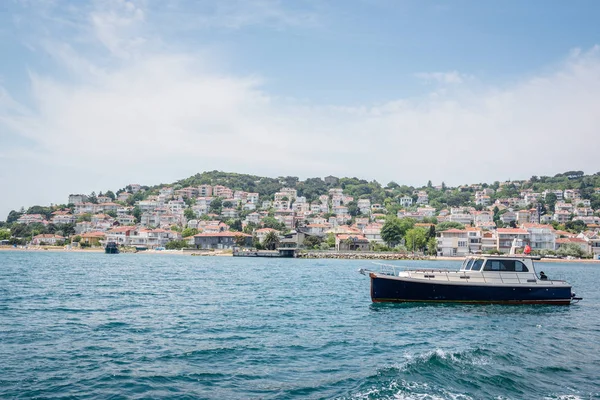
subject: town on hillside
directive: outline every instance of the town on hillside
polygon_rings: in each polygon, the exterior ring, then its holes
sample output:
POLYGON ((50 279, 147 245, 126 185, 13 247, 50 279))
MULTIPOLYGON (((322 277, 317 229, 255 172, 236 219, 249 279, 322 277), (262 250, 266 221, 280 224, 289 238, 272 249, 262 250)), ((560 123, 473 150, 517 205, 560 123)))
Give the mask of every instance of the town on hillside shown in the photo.
POLYGON ((18 246, 29 245, 100 247, 109 242, 139 249, 231 249, 236 248, 275 249, 281 247, 329 251, 379 251, 412 252, 441 256, 460 256, 483 253, 508 253, 515 241, 530 245, 533 254, 567 257, 600 257, 600 174, 586 175, 581 171, 570 171, 550 177, 532 177, 527 180, 465 185, 454 187, 426 185, 418 188, 390 182, 387 186, 354 178, 312 178, 302 181, 295 177, 269 178, 213 171, 199 174, 172 184, 151 187, 131 184, 115 192, 83 194, 70 194, 64 205, 35 206, 10 213, 6 222, 0 223, 0 244, 18 246))

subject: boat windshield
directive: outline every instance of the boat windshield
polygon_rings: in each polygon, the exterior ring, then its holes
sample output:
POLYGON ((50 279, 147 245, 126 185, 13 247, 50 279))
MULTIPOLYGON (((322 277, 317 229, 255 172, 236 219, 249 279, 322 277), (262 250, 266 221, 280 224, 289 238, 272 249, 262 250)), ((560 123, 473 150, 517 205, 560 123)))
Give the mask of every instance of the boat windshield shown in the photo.
POLYGON ((480 271, 481 268, 483 264, 484 260, 480 259, 476 259, 472 264, 470 270, 473 271, 480 271))
POLYGON ((473 263, 474 259, 470 258, 469 258, 465 260, 461 268, 461 270, 470 270, 471 266, 473 263))

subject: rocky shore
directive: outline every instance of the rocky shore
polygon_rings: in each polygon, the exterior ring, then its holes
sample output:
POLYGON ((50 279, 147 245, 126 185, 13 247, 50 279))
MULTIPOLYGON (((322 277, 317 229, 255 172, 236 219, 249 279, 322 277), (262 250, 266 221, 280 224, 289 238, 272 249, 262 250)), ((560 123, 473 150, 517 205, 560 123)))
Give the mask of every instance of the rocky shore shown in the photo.
POLYGON ((358 259, 381 260, 434 260, 435 257, 426 256, 403 253, 376 253, 354 252, 313 252, 310 251, 306 252, 302 252, 298 254, 297 258, 318 259, 358 259))

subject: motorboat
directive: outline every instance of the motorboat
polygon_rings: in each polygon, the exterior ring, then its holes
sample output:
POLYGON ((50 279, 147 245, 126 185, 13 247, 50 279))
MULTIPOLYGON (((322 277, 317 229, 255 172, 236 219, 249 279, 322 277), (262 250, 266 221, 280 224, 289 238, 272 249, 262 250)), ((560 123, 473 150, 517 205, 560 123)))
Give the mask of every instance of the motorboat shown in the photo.
POLYGON ((108 242, 105 247, 105 253, 108 254, 119 254, 119 249, 117 243, 113 242, 108 242))
POLYGON ((363 269, 358 271, 370 277, 371 289, 371 298, 373 302, 446 302, 469 303, 522 304, 543 304, 566 305, 582 300, 572 292, 572 286, 564 280, 549 279, 542 270, 538 276, 533 263, 540 257, 521 255, 480 255, 465 258, 459 270, 429 269, 417 269, 411 270, 385 264, 380 272, 363 269))

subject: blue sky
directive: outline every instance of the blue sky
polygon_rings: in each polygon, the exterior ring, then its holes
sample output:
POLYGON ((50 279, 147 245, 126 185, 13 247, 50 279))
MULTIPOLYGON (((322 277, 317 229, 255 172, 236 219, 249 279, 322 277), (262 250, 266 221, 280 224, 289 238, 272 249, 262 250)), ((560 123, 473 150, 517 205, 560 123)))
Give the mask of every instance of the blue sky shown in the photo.
POLYGON ((600 5, 597 1, 366 1, 274 1, 123 1, 7 0, 0 5, 0 181, 0 218, 21 206, 64 202, 68 193, 114 190, 133 182, 148 184, 168 182, 205 170, 218 169, 269 175, 324 176, 331 173, 419 185, 429 180, 451 184, 524 178, 576 169, 597 173, 596 139, 600 120, 600 29, 597 21, 600 5))

